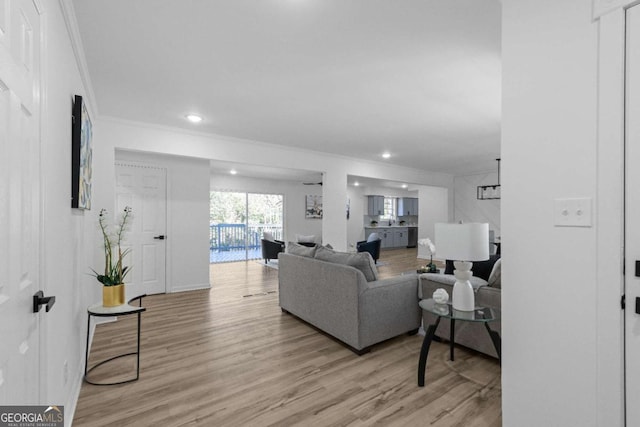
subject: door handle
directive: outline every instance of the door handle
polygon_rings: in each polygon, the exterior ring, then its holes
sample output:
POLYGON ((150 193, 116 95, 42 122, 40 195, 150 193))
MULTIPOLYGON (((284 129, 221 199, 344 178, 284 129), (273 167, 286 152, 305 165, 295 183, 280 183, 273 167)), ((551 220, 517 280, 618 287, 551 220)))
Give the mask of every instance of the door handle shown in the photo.
POLYGON ((165 235, 157 235, 159 236, 154 236, 154 239, 159 240, 165 240, 165 235))
POLYGON ((42 305, 46 305, 46 312, 49 312, 52 307, 55 303, 56 298, 55 296, 45 297, 43 291, 38 291, 33 297, 33 312, 35 313, 39 312, 42 305))

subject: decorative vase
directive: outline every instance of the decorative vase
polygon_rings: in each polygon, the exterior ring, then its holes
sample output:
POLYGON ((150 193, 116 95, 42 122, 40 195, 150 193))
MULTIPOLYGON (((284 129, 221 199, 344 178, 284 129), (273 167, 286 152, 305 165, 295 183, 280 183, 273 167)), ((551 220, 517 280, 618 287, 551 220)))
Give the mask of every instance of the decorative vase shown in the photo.
POLYGON ((113 307, 125 304, 125 293, 124 284, 118 284, 120 285, 108 286, 103 286, 103 307, 113 307))

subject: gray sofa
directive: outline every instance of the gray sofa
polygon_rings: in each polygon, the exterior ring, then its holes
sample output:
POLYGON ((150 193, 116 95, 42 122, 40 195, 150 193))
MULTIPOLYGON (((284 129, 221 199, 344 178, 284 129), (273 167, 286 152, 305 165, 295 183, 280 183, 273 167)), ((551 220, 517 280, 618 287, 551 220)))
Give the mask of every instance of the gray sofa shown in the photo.
MULTIPOLYGON (((421 311, 418 304, 418 275, 412 274, 378 280, 376 268, 368 252, 356 254, 339 253, 323 247, 317 247, 303 255, 282 252, 279 256, 279 304, 283 311, 292 314, 344 343, 357 354, 362 354, 370 350, 372 345, 405 333, 417 332, 421 322, 421 311), (367 267, 366 263, 371 263, 372 269, 367 267)), ((288 242, 287 251, 296 250, 292 244, 288 242)))
MULTIPOLYGON (((482 323, 466 322, 456 322, 455 335, 455 343, 472 349, 496 358, 498 357, 490 337, 482 323)), ((489 307, 501 309, 501 286, 500 273, 501 263, 498 263, 488 280, 478 277, 472 277, 470 281, 475 291, 475 306, 489 307)), ((445 289, 451 297, 456 277, 449 274, 426 273, 420 275, 420 299, 431 298, 435 290, 439 288, 445 289)), ((436 336, 444 340, 449 341, 450 326, 449 321, 441 321, 436 332, 436 336)), ((423 319, 425 330, 428 325, 435 323, 436 316, 423 311, 423 319)), ((501 333, 501 320, 489 323, 490 329, 501 333)))

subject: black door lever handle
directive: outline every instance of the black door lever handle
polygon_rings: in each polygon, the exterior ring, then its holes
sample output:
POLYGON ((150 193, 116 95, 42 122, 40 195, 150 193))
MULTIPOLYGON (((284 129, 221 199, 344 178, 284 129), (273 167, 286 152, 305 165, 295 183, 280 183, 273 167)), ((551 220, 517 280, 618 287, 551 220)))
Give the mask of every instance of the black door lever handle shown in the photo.
POLYGON ((43 291, 38 291, 33 297, 33 312, 35 313, 39 312, 42 305, 46 305, 46 312, 49 312, 52 307, 55 303, 56 298, 55 296, 45 297, 43 291))
POLYGON ((158 236, 154 236, 154 239, 160 240, 164 240, 165 239, 165 235, 160 235, 158 236))

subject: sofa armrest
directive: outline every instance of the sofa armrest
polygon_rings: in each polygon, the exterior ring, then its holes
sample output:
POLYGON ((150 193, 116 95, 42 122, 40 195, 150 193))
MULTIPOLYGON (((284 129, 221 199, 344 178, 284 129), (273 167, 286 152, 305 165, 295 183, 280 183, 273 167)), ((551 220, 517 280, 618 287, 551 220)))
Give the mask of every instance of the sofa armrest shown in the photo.
POLYGON ((368 286, 363 291, 363 293, 390 292, 392 293, 397 292, 406 292, 407 288, 413 289, 414 294, 417 298, 417 289, 418 277, 414 274, 406 274, 382 279, 376 281, 368 282, 368 286))
POLYGON ((476 304, 483 307, 490 307, 500 309, 501 307, 501 289, 489 286, 485 286, 478 290, 476 297, 476 304))
MULTIPOLYGON (((454 275, 433 273, 424 273, 419 276, 420 280, 418 294, 420 299, 427 299, 432 297, 434 291, 439 288, 443 288, 448 292, 451 297, 452 294, 453 286, 456 280, 454 275)), ((476 293, 480 288, 487 287, 487 282, 483 279, 473 276, 470 280, 472 287, 476 293)))
POLYGON ((368 287, 360 294, 359 307, 360 340, 363 345, 367 346, 385 339, 420 328, 421 314, 417 292, 418 279, 416 274, 398 276, 368 283, 368 287))

